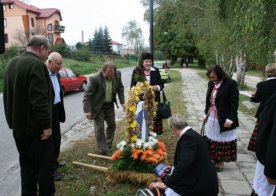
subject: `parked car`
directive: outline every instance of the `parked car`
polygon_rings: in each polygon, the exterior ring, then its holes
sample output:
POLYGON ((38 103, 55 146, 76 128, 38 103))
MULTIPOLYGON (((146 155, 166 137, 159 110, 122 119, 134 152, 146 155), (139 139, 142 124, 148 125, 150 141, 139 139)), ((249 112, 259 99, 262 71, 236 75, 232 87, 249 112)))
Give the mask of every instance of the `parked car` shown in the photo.
POLYGON ((61 79, 61 85, 64 91, 65 92, 66 92, 78 89, 78 90, 83 91, 85 88, 87 84, 87 78, 84 76, 80 75, 76 73, 72 70, 69 68, 63 68, 59 71, 60 77, 61 75, 60 81, 61 79))
POLYGON ((170 77, 169 68, 166 63, 160 62, 154 62, 154 63, 153 67, 158 68, 161 76, 161 79, 166 82, 170 80, 170 77))

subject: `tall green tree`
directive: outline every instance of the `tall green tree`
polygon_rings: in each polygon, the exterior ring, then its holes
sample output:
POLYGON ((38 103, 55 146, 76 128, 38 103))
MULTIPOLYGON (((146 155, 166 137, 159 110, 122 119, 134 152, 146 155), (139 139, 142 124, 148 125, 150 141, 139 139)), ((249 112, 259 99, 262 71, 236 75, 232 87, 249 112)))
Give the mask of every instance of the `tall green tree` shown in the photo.
POLYGON ((127 43, 127 45, 131 47, 135 50, 136 54, 140 54, 143 49, 144 45, 144 42, 142 30, 141 28, 135 20, 131 20, 133 21, 130 21, 123 27, 121 35, 123 39, 125 39, 127 43))
POLYGON ((110 53, 112 52, 112 40, 111 40, 108 28, 107 29, 106 25, 103 31, 104 38, 103 41, 103 52, 110 53))

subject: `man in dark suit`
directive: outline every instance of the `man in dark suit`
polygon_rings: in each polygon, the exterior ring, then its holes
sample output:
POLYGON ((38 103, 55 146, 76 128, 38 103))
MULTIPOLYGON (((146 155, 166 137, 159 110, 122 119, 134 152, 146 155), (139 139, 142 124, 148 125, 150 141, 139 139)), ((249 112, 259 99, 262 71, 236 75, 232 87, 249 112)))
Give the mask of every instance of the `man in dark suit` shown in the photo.
POLYGON ((266 195, 270 196, 275 195, 274 191, 276 186, 276 152, 275 148, 276 136, 276 93, 273 94, 265 104, 262 105, 260 118, 260 122, 257 133, 256 149, 256 153, 257 161, 254 180, 253 187, 256 194, 251 195, 266 195))
POLYGON ((216 171, 214 166, 211 161, 209 154, 207 145, 202 137, 190 127, 182 117, 178 115, 173 115, 169 120, 169 125, 173 132, 179 139, 177 143, 174 160, 174 166, 171 175, 166 178, 165 182, 155 182, 150 185, 151 190, 155 188, 166 189, 165 194, 169 196, 172 195, 176 196, 180 195, 195 196, 213 196, 217 195, 219 191, 218 186, 218 181, 216 171))
POLYGON ((51 83, 46 65, 44 63, 50 52, 50 43, 46 37, 37 35, 32 37, 28 42, 26 52, 21 55, 14 58, 7 64, 5 77, 3 94, 6 119, 10 129, 13 129, 13 134, 19 155, 19 159, 21 170, 21 195, 50 195, 54 195, 55 191, 52 169, 53 145, 51 123, 52 114, 51 109, 51 83), (37 184, 39 187, 39 191, 37 191, 37 184))
POLYGON ((52 113, 52 133, 54 146, 53 169, 53 174, 55 181, 57 181, 61 180, 61 176, 58 174, 57 169, 65 164, 61 164, 58 162, 58 158, 60 153, 61 137, 60 122, 65 122, 65 112, 63 98, 63 90, 61 86, 60 80, 59 71, 62 67, 63 60, 62 56, 58 53, 57 52, 53 52, 49 55, 47 64, 49 75, 51 80, 51 84, 53 97, 52 104, 53 102, 52 113))
POLYGON ((87 119, 94 120, 94 129, 96 138, 97 146, 98 153, 104 155, 109 151, 111 151, 114 134, 116 126, 115 119, 115 115, 114 104, 115 102, 118 108, 116 99, 117 93, 121 104, 123 108, 125 102, 124 91, 124 87, 122 83, 121 76, 121 72, 116 70, 116 66, 111 62, 106 62, 103 67, 101 71, 97 73, 89 79, 88 88, 85 90, 83 102, 84 111, 87 119), (107 124, 106 132, 105 133, 104 124, 104 120, 107 124))

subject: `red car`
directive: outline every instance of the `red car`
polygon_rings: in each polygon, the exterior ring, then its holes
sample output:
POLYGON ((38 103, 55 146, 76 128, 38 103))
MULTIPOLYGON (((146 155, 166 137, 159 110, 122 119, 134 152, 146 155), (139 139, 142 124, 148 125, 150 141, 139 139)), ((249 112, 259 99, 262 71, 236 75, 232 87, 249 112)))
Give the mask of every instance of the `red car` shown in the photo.
POLYGON ((60 77, 61 75, 60 81, 61 79, 61 85, 64 91, 65 92, 66 92, 78 89, 78 90, 83 91, 85 88, 87 84, 87 78, 84 76, 77 74, 69 68, 63 68, 59 71, 60 77))

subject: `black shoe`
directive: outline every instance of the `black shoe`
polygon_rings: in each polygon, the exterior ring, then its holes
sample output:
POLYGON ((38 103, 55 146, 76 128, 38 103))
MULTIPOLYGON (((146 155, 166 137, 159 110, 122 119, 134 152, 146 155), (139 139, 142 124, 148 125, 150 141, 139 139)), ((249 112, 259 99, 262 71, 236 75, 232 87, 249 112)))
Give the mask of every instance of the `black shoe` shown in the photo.
POLYGON ((57 173, 59 172, 55 171, 57 170, 53 171, 53 176, 55 181, 61 181, 61 175, 57 173))
POLYGON ((66 166, 65 162, 58 162, 57 164, 57 168, 60 168, 66 166))

